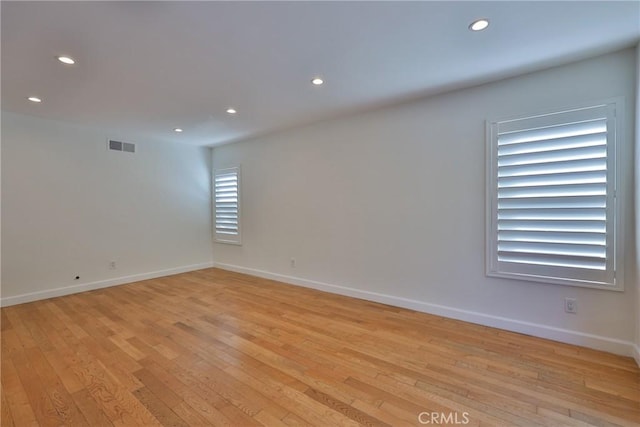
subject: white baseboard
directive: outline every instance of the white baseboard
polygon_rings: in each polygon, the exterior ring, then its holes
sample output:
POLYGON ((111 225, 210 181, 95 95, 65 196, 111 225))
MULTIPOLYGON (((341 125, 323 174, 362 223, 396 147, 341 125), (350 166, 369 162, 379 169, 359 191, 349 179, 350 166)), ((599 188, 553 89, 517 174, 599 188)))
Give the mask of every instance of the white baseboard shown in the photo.
POLYGON ((562 342, 591 348, 621 355, 634 357, 640 366, 640 355, 637 347, 632 342, 555 327, 482 313, 384 294, 309 280, 240 266, 221 263, 215 263, 215 267, 236 272, 242 273, 337 294, 386 304, 478 324, 562 342))
POLYGON ((637 344, 633 346, 633 357, 640 368, 640 344, 637 344))
POLYGON ((202 269, 214 267, 214 262, 206 262, 208 263, 195 264, 168 269, 126 276, 99 281, 35 292, 8 297, 4 297, 0 298, 0 306, 4 307, 14 305, 50 298, 67 295, 119 285, 182 273, 202 269))

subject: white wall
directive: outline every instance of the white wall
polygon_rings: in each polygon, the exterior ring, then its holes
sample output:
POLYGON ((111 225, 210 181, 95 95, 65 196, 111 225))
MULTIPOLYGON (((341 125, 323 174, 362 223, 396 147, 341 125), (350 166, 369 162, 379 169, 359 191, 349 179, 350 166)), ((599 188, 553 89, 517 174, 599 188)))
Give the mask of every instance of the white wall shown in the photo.
POLYGON ((6 305, 212 265, 210 191, 210 149, 136 140, 138 151, 134 154, 106 150, 106 140, 110 135, 72 125, 2 112, 2 303, 6 305), (116 270, 110 270, 108 263, 116 260, 116 270))
POLYGON ((477 322, 631 355, 635 333, 637 298, 634 249, 632 140, 634 120, 627 120, 624 173, 628 186, 623 195, 627 215, 625 292, 618 292, 490 278, 485 276, 485 119, 537 113, 616 96, 625 96, 629 118, 635 109, 636 50, 631 49, 577 63, 429 98, 420 101, 330 121, 213 149, 213 168, 240 164, 242 168, 243 246, 214 244, 214 260, 222 267, 477 322), (565 297, 577 298, 578 314, 564 314, 563 303, 565 297), (291 267, 290 258, 296 258, 296 267, 291 267))
MULTIPOLYGON (((635 190, 634 188, 635 204, 636 248, 636 285, 639 290, 637 293, 636 316, 636 337, 634 357, 639 366, 640 364, 640 197, 639 193, 640 185, 640 157, 640 75, 636 74, 636 85, 635 89, 636 99, 635 130, 635 190)), ((636 48, 637 70, 640 71, 640 42, 636 48)))

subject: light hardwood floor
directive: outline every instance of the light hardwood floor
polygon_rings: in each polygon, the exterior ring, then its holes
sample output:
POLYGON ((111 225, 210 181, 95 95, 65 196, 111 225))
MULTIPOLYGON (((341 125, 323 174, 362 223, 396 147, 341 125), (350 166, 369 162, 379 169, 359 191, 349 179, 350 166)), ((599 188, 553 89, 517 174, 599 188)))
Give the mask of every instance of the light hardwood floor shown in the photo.
POLYGON ((632 359, 356 299, 343 297, 216 269, 205 270, 10 307, 2 308, 1 423, 3 427, 38 425, 135 426, 139 425, 322 426, 411 426, 462 423, 469 425, 625 425, 640 425, 640 370, 632 359))

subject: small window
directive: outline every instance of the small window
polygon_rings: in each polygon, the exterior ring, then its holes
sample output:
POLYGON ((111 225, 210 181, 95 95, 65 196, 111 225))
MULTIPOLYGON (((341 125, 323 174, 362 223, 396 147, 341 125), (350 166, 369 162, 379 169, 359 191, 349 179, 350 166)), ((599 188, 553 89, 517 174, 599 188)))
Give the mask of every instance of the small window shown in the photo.
POLYGON ((232 167, 224 169, 218 169, 214 171, 214 207, 215 225, 214 236, 216 242, 236 244, 241 244, 240 209, 240 167, 232 167))
POLYGON ((561 284, 622 290, 620 211, 616 194, 617 178, 616 163, 622 102, 616 101, 587 107, 542 115, 487 123, 488 161, 487 275, 492 276, 561 284))

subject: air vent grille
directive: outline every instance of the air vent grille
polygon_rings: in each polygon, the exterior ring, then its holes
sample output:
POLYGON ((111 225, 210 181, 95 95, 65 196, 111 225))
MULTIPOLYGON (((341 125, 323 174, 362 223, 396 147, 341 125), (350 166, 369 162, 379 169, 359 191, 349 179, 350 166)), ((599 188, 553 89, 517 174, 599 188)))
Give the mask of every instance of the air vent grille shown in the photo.
POLYGON ((111 150, 116 151, 120 151, 132 153, 135 153, 136 149, 134 148, 136 148, 135 144, 131 143, 118 141, 114 140, 109 140, 108 143, 108 149, 111 150))
POLYGON ((122 142, 113 140, 109 140, 109 149, 112 150, 118 151, 122 151, 122 142))

